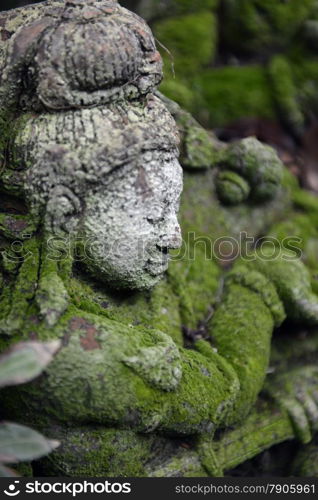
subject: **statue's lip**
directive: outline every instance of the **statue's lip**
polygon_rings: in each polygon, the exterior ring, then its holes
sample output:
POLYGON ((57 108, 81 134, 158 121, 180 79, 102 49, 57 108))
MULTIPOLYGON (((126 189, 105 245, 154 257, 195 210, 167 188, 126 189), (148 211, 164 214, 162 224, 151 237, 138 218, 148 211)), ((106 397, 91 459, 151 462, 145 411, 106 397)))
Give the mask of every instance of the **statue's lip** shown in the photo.
POLYGON ((169 259, 167 258, 165 259, 158 260, 154 259, 150 259, 148 260, 146 265, 146 269, 151 275, 156 276, 162 274, 168 269, 169 263, 169 259))

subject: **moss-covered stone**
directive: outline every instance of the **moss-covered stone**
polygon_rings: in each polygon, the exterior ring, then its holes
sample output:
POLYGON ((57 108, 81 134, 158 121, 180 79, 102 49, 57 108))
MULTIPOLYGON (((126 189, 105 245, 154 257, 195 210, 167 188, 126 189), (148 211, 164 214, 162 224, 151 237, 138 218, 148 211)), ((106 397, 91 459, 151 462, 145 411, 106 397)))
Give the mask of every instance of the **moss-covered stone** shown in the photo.
POLYGON ((264 275, 250 269, 248 265, 241 265, 240 263, 234 265, 233 269, 226 276, 226 285, 235 284, 242 285, 260 295, 271 313, 276 327, 280 326, 286 318, 285 310, 275 287, 272 282, 267 279, 264 275))
POLYGON ((239 396, 235 401, 234 408, 227 412, 227 424, 232 423, 239 416, 240 420, 246 416, 254 403, 263 383, 269 360, 271 334, 274 324, 271 313, 259 295, 250 289, 233 283, 228 288, 219 307, 213 317, 210 324, 210 332, 218 352, 234 369, 237 374, 240 386, 239 396), (253 327, 251 332, 251 324, 253 327))
POLYGON ((263 401, 260 397, 255 406, 251 412, 240 426, 236 428, 221 432, 214 440, 212 445, 219 469, 223 472, 232 469, 241 463, 253 457, 257 454, 269 448, 274 444, 287 440, 293 439, 294 431, 290 420, 285 411, 278 411, 276 407, 267 400, 263 401))
MULTIPOLYGON (((168 279, 151 293, 115 294, 95 286, 79 270, 70 278, 71 267, 69 262, 57 264, 47 259, 46 248, 41 249, 41 266, 35 264, 28 279, 31 289, 37 283, 36 301, 27 308, 22 338, 33 337, 35 328, 37 337, 42 340, 58 336, 63 339, 64 347, 48 370, 43 380, 31 386, 19 389, 19 405, 9 392, 4 395, 9 415, 19 414, 21 402, 25 402, 25 419, 32 423, 36 413, 38 427, 46 427, 51 418, 66 422, 75 421, 81 425, 99 415, 99 424, 117 425, 142 431, 158 430, 184 434, 206 430, 225 421, 235 421, 248 411, 261 387, 267 364, 267 356, 260 357, 253 350, 254 341, 249 347, 245 345, 245 338, 237 337, 237 343, 233 343, 232 332, 234 323, 242 334, 250 331, 252 324, 259 333, 259 348, 268 353, 271 332, 274 323, 271 311, 263 297, 246 283, 231 284, 213 320, 212 335, 220 352, 215 353, 208 342, 197 343, 196 351, 182 349, 181 325, 194 331, 207 324, 211 309, 216 300, 220 270, 216 263, 208 259, 204 249, 172 263, 168 279), (53 306, 53 315, 44 307, 48 300, 47 283, 59 287, 63 280, 70 302, 67 309, 53 306), (250 369, 246 370, 234 359, 237 348, 239 353, 238 358, 248 356, 250 369), (157 330, 159 325, 161 330, 169 332, 175 343, 157 330), (227 354, 226 337, 232 346, 227 354), (251 369, 259 374, 250 380, 251 369), (81 385, 77 376, 69 376, 81 372, 81 385), (40 402, 44 396, 46 400, 45 409, 40 402), (49 329, 47 319, 54 319, 49 329), (165 364, 172 355, 171 363, 165 364), (151 369, 151 360, 156 361, 151 369), (42 416, 39 420, 40 405, 42 416)), ((198 227, 201 236, 211 234, 214 238, 224 233, 227 210, 220 207, 214 193, 213 170, 186 174, 186 198, 182 210, 185 229, 198 227), (212 217, 201 207, 214 204, 221 217, 212 217), (190 200, 190 191, 197 201, 197 206, 190 200), (191 217, 187 210, 191 207, 191 217)), ((103 469, 96 460, 93 470, 91 456, 76 468, 62 451, 53 462, 57 465, 71 463, 69 471, 102 473, 103 469)), ((142 461, 132 470, 122 453, 122 468, 130 473, 143 474, 142 461)), ((137 445, 143 457, 147 455, 147 445, 137 445)), ((229 232, 239 229, 235 221, 228 227, 229 232)), ((99 440, 103 450, 107 443, 99 440)))
POLYGON ((192 116, 176 103, 160 93, 157 93, 165 103, 176 121, 180 132, 181 143, 180 146, 180 161, 183 167, 187 169, 204 169, 214 167, 220 159, 222 151, 226 146, 216 138, 212 131, 205 130, 192 116))
POLYGON ((289 220, 281 222, 273 226, 268 233, 268 236, 274 238, 285 248, 295 252, 295 255, 301 256, 306 265, 315 273, 317 269, 317 250, 318 234, 317 230, 318 224, 318 215, 314 214, 304 214, 296 212, 294 213, 291 212, 289 220))
POLYGON ((241 203, 249 197, 250 191, 250 187, 248 183, 240 176, 234 172, 230 171, 221 171, 216 179, 216 188, 218 196, 224 204, 235 205, 241 203))
MULTIPOLYGON (((151 450, 155 440, 153 436, 143 436, 130 431, 122 431, 114 429, 105 429, 92 426, 73 428, 65 428, 56 426, 55 431, 58 438, 62 444, 61 448, 48 459, 42 460, 40 465, 41 473, 46 476, 56 476, 63 475, 73 477, 83 476, 94 477, 112 477, 118 474, 122 477, 136 477, 145 475, 145 463, 151 458, 151 450), (100 459, 96 460, 97 452, 100 459)), ((159 446, 160 438, 156 440, 159 446)))
POLYGON ((302 443, 309 443, 313 437, 313 433, 317 431, 318 413, 318 400, 316 388, 318 379, 318 371, 315 364, 308 366, 297 367, 283 374, 272 375, 266 382, 265 389, 277 403, 281 407, 289 414, 295 430, 295 433, 302 443))
MULTIPOLYGON (((176 77, 174 78, 172 74, 169 74, 164 80, 160 87, 161 92, 168 98, 172 99, 177 103, 184 109, 190 111, 195 109, 196 98, 195 93, 189 86, 186 81, 182 81, 182 80, 176 77)), ((169 66, 167 70, 169 72, 169 66)))
POLYGON ((253 262, 253 266, 273 282, 284 305, 287 314, 289 318, 295 321, 301 321, 310 324, 315 324, 318 317, 318 298, 313 292, 311 286, 311 278, 308 270, 299 258, 297 252, 289 250, 279 246, 275 248, 271 242, 265 242, 257 253, 258 257, 253 262))
POLYGON ((262 144, 254 138, 247 138, 229 145, 226 149, 222 150, 220 155, 219 164, 224 168, 230 169, 247 180, 251 189, 251 197, 256 201, 262 201, 268 199, 275 198, 281 186, 283 175, 283 170, 282 165, 277 155, 272 148, 262 144))
MULTIPOLYGON (((152 294, 114 294, 93 286, 80 271, 71 278, 69 263, 65 263, 66 280, 64 284, 71 302, 61 316, 54 316, 54 325, 48 329, 46 312, 39 308, 47 301, 45 278, 55 283, 51 273, 63 276, 55 262, 46 261, 46 250, 42 249, 41 266, 35 264, 28 279, 34 294, 34 283, 43 283, 38 292, 38 301, 27 308, 22 338, 28 338, 35 329, 40 340, 58 336, 63 339, 64 348, 48 370, 43 380, 17 390, 16 395, 4 394, 8 413, 12 416, 21 412, 21 402, 25 403, 25 419, 32 423, 36 414, 36 425, 44 429, 51 419, 82 425, 98 416, 98 423, 126 427, 125 431, 116 431, 118 435, 128 433, 135 442, 136 456, 129 448, 121 449, 121 437, 111 446, 113 430, 104 428, 90 434, 77 445, 71 432, 62 450, 43 466, 43 471, 75 475, 87 474, 102 475, 106 474, 117 475, 119 470, 134 475, 150 474, 143 466, 149 457, 149 438, 139 438, 129 430, 150 431, 158 430, 184 434, 206 431, 223 423, 234 422, 246 415, 262 385, 267 367, 270 339, 274 323, 270 287, 266 280, 261 282, 261 289, 253 287, 249 281, 229 282, 221 304, 218 308, 209 327, 217 353, 208 342, 198 342, 195 351, 174 347, 182 345, 181 324, 193 329, 200 327, 200 320, 208 318, 211 305, 215 305, 220 271, 215 262, 207 260, 205 252, 196 252, 194 260, 188 258, 172 263, 168 281, 164 281, 152 294), (82 451, 82 461, 74 460, 74 448, 82 451), (158 325, 172 336, 176 344, 166 335, 157 332, 158 325), (172 354, 171 362, 166 367, 165 362, 172 354), (258 342, 250 334, 252 327, 258 342), (44 396, 46 401, 45 407, 40 403, 44 396), (150 360, 156 361, 149 371, 150 360), (181 368, 182 380, 177 373, 181 368), (113 451, 118 445, 118 455, 113 451), (233 326, 237 335, 233 338, 233 326), (150 375, 153 367, 155 376, 150 375)), ((213 171, 209 170, 186 175, 186 195, 191 193, 197 201, 197 208, 188 197, 182 209, 185 227, 197 227, 201 235, 212 234, 214 238, 223 233, 227 210, 220 207, 214 195, 213 171), (219 221, 201 208, 214 203, 220 215, 219 221), (189 207, 197 213, 189 217, 189 207)), ((158 468, 158 475, 174 470, 200 472, 197 459, 190 454, 191 468, 186 470, 184 459, 176 455, 158 468)), ((228 227, 232 234, 237 224, 228 227)), ((19 307, 24 307, 24 298, 19 307)))

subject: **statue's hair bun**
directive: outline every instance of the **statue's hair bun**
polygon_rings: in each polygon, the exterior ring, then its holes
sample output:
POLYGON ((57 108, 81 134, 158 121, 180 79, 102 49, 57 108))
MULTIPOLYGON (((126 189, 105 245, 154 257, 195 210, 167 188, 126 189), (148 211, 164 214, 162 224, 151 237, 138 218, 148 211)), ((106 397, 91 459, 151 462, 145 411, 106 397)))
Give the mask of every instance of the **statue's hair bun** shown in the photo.
MULTIPOLYGON (((19 30, 10 43, 17 47, 24 47, 19 61, 7 59, 7 64, 11 69, 11 79, 21 82, 19 104, 24 109, 40 109, 44 107, 51 110, 75 109, 87 106, 104 105, 122 98, 130 100, 135 99, 154 91, 162 80, 162 61, 150 29, 143 20, 114 1, 104 0, 67 0, 64 6, 51 14, 43 13, 43 23, 37 18, 35 29, 29 24, 19 30), (44 25, 42 32, 36 27, 44 25)), ((14 48, 11 52, 13 59, 17 53, 14 48)))

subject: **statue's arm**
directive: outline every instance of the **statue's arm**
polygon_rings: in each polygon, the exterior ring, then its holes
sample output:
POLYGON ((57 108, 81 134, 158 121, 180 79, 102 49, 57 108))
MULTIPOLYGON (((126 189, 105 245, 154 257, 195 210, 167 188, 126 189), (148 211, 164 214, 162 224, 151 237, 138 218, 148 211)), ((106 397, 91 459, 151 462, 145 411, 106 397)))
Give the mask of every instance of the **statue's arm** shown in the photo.
MULTIPOLYGON (((71 307, 61 318, 55 328, 55 334, 62 338, 63 347, 57 355, 42 381, 37 387, 27 386, 21 388, 21 398, 29 402, 30 390, 33 395, 32 400, 42 402, 44 397, 46 401, 46 412, 62 421, 85 423, 92 422, 118 426, 144 432, 156 430, 186 434, 196 433, 203 430, 211 430, 219 423, 224 411, 224 407, 231 404, 238 391, 238 381, 234 371, 223 358, 211 350, 208 356, 194 350, 178 348, 169 336, 156 330, 146 330, 121 324, 71 307), (36 391, 40 391, 41 397, 33 397, 36 391)), ((33 408, 33 414, 40 408, 33 408)))

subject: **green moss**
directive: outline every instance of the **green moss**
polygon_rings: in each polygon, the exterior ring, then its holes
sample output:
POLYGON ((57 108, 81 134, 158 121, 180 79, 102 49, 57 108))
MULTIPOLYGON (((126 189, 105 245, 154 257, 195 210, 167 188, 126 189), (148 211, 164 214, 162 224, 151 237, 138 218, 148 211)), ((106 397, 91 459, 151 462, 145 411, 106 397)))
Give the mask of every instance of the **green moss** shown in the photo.
POLYGON ((219 160, 222 151, 226 146, 220 141, 217 138, 212 131, 205 130, 200 123, 194 119, 192 115, 166 96, 158 92, 158 96, 163 100, 176 122, 179 130, 181 142, 180 147, 180 161, 183 167, 187 169, 206 169, 215 166, 219 160))
MULTIPOLYGON (((291 204, 289 186, 283 187, 278 191, 277 196, 265 203, 244 203, 233 206, 226 206, 222 205, 215 191, 215 170, 209 170, 185 172, 184 179, 184 189, 181 206, 180 219, 183 232, 183 237, 190 249, 202 249, 210 262, 219 257, 218 247, 226 239, 235 237, 239 243, 241 236, 245 231, 249 236, 257 237, 264 232, 264 228, 269 227, 276 221, 288 216, 291 204)), ((254 172, 255 178, 259 175, 263 176, 267 170, 263 171, 264 161, 259 164, 255 163, 262 170, 258 175, 258 167, 254 172)), ((238 243, 235 242, 233 249, 234 256, 237 255, 238 243)), ((197 267, 198 275, 202 274, 197 267)), ((279 162, 278 167, 282 167, 279 162)))
POLYGON ((198 450, 201 462, 210 477, 223 477, 224 475, 223 470, 219 461, 218 457, 213 448, 212 437, 213 436, 204 434, 198 439, 198 450))
MULTIPOLYGON (((316 4, 315 0, 305 0, 300 3, 296 0, 292 0, 287 3, 279 3, 274 0, 266 0, 265 7, 268 13, 269 20, 280 35, 286 39, 295 34, 305 20, 310 17, 311 11, 315 8, 316 4)), ((257 0, 258 5, 264 6, 264 2, 257 0)))
POLYGON ((297 193, 300 189, 299 184, 299 182, 297 178, 288 168, 284 167, 283 169, 282 184, 283 186, 288 192, 289 197, 292 198, 293 193, 297 193))
POLYGON ((313 9, 315 4, 315 0, 305 0, 301 2, 297 0, 291 0, 287 2, 279 2, 275 0, 239 0, 235 1, 229 0, 224 0, 223 5, 223 17, 222 21, 224 28, 224 41, 229 49, 232 53, 245 52, 251 54, 265 53, 275 49, 282 49, 289 46, 290 40, 297 32, 308 17, 313 9))
POLYGON ((296 135, 300 135, 303 131, 304 127, 304 117, 298 101, 297 88, 294 82, 291 68, 287 59, 279 55, 272 58, 268 69, 271 82, 274 102, 275 102, 280 118, 296 135))
POLYGON ((0 213, 0 234, 9 240, 14 241, 18 239, 22 240, 25 234, 30 237, 34 233, 36 229, 35 225, 30 216, 18 215, 11 214, 9 215, 0 213))
POLYGON ((200 78, 201 92, 209 112, 209 124, 213 126, 221 126, 243 117, 251 117, 255 116, 269 118, 274 117, 274 111, 269 87, 265 71, 263 67, 256 65, 251 66, 230 66, 212 69, 203 71, 200 78))
POLYGON ((181 107, 190 111, 194 108, 195 98, 194 92, 187 83, 179 79, 173 78, 173 74, 166 77, 160 87, 160 90, 164 95, 178 103, 181 107))
POLYGON ((205 237, 209 238, 213 241, 219 237, 224 236, 224 234, 231 234, 230 222, 227 219, 226 214, 223 210, 215 194, 214 183, 214 173, 211 169, 204 171, 193 171, 190 173, 185 172, 184 179, 184 187, 181 205, 180 216, 181 225, 183 232, 183 236, 188 246, 198 248, 203 247, 203 251, 207 247, 207 255, 211 256, 211 245, 205 237), (193 234, 192 241, 189 235, 193 234))
POLYGON ((41 473, 47 476, 60 476, 77 477, 81 476, 90 477, 120 476, 136 477, 145 475, 145 463, 151 458, 151 448, 154 442, 154 436, 143 436, 130 431, 122 431, 114 429, 105 429, 92 426, 75 427, 71 428, 56 426, 55 431, 55 437, 61 441, 62 445, 47 458, 40 460, 41 473))
POLYGON ((130 0, 122 0, 121 5, 129 9, 134 10, 143 18, 149 21, 160 18, 164 18, 186 14, 208 9, 211 10, 216 10, 220 0, 197 0, 195 3, 190 0, 167 0, 163 2, 156 0, 137 0, 133 2, 130 0))
POLYGON ((267 306, 271 313, 276 327, 281 325, 286 318, 286 316, 283 305, 273 284, 262 274, 249 268, 248 265, 242 265, 239 263, 233 266, 235 267, 226 275, 226 281, 227 285, 235 283, 244 286, 258 294, 262 299, 265 305, 267 306))
POLYGON ((314 110, 316 112, 318 106, 317 99, 317 90, 318 68, 318 64, 315 58, 314 60, 306 54, 299 60, 295 63, 291 62, 291 67, 295 83, 298 90, 299 100, 302 106, 308 114, 314 110))
POLYGON ((180 299, 180 315, 181 325, 187 329, 199 332, 205 330, 207 318, 209 317, 212 307, 215 303, 217 293, 219 285, 220 274, 220 270, 216 263, 209 256, 209 248, 202 245, 202 242, 197 244, 189 238, 187 243, 181 250, 179 257, 174 256, 169 271, 169 281, 171 282, 173 291, 180 299))
POLYGON ((318 199, 317 195, 314 194, 304 190, 298 189, 299 190, 294 190, 292 197, 294 205, 298 208, 310 213, 311 212, 317 213, 318 211, 318 199))
POLYGON ((289 220, 278 223, 271 228, 268 233, 268 236, 275 238, 280 242, 288 249, 293 250, 297 249, 304 250, 311 239, 317 236, 318 215, 311 217, 307 215, 291 212, 289 220))
POLYGON ((223 1, 223 11, 224 41, 229 50, 257 53, 261 47, 267 47, 270 43, 270 29, 266 23, 266 19, 263 19, 260 13, 255 9, 254 2, 249 0, 240 0, 236 2, 229 0, 223 1))
POLYGON ((178 345, 182 345, 182 334, 180 326, 179 298, 173 294, 171 285, 168 281, 164 280, 150 293, 145 293, 135 292, 126 294, 124 293, 114 293, 108 292, 97 286, 86 278, 88 282, 74 278, 67 281, 67 291, 73 302, 76 306, 85 311, 105 317, 123 323, 127 325, 138 326, 142 325, 146 328, 152 329, 156 328, 162 331, 169 331, 169 334, 178 345))
MULTIPOLYGON (((159 42, 165 46, 171 54, 175 69, 176 74, 178 78, 184 76, 194 75, 204 66, 212 62, 215 54, 216 46, 216 23, 215 16, 209 11, 201 11, 195 14, 191 14, 157 22, 153 27, 154 33, 159 42)), ((171 59, 165 50, 161 50, 162 55, 165 63, 167 76, 169 76, 167 69, 171 63, 171 59)))
POLYGON ((195 121, 189 113, 180 111, 175 117, 182 136, 181 151, 180 159, 181 163, 185 168, 196 169, 214 167, 219 158, 222 145, 211 132, 211 134, 195 121))
POLYGON ((240 384, 240 390, 233 409, 227 416, 227 423, 240 420, 246 416, 254 403, 258 394, 262 387, 269 361, 270 343, 274 322, 270 311, 265 305, 261 297, 253 291, 240 285, 231 284, 224 296, 221 304, 215 313, 211 321, 210 328, 211 335, 218 352, 235 370, 240 384))
MULTIPOLYGON (((200 462, 198 454, 195 449, 184 449, 183 442, 177 439, 163 437, 156 434, 139 434, 129 431, 114 429, 109 429, 93 426, 85 426, 69 428, 63 428, 57 425, 55 427, 56 436, 63 444, 49 456, 37 462, 37 468, 43 476, 94 477, 166 477, 173 476, 184 477, 205 476, 206 473, 200 462)), ((47 428, 41 431, 47 433, 47 428)))
POLYGON ((317 231, 315 237, 309 238, 304 246, 303 260, 306 265, 309 269, 311 273, 312 281, 312 285, 314 293, 318 296, 317 285, 318 287, 318 264, 317 260, 318 250, 318 236, 317 231))
POLYGON ((4 295, 1 299, 4 303, 5 314, 0 324, 0 329, 8 335, 15 333, 19 335, 24 335, 21 331, 22 326, 27 316, 27 311, 30 303, 35 296, 39 265, 39 243, 35 238, 24 243, 23 251, 10 257, 19 262, 19 269, 13 288, 9 287, 10 293, 10 301, 8 304, 8 296, 4 295))
POLYGON ((178 13, 184 13, 194 11, 200 11, 204 9, 215 9, 218 5, 220 0, 197 0, 195 4, 194 4, 192 0, 174 0, 175 7, 178 13))
POLYGON ((289 220, 281 222, 273 226, 267 235, 276 239, 281 245, 283 249, 287 249, 293 252, 295 256, 301 257, 311 273, 311 282, 314 293, 318 296, 318 265, 317 261, 318 249, 318 212, 310 212, 306 214, 296 212, 296 213, 291 212, 289 220))
MULTIPOLYGON (((46 371, 45 377, 32 384, 27 384, 16 389, 15 394, 10 391, 2 392, 6 409, 13 413, 15 407, 20 409, 25 402, 24 416, 37 415, 38 424, 50 417, 66 423, 70 421, 80 424, 90 421, 108 426, 114 424, 140 431, 148 432, 155 429, 186 434, 207 430, 216 425, 223 417, 224 401, 229 405, 235 395, 237 383, 235 374, 229 365, 213 351, 208 358, 198 352, 180 349, 181 359, 175 358, 177 364, 167 363, 159 355, 156 359, 159 374, 162 361, 168 372, 162 376, 172 381, 176 376, 175 368, 179 365, 182 372, 182 378, 177 388, 170 387, 170 391, 164 390, 151 378, 151 372, 137 372, 125 363, 133 357, 140 357, 142 350, 147 349, 160 348, 166 342, 167 347, 173 345, 171 339, 160 332, 152 332, 129 327, 70 308, 56 330, 54 335, 63 339, 64 346, 46 371)), ((173 347, 170 354, 178 350, 173 347)))
POLYGON ((155 470, 150 470, 151 477, 209 477, 209 475, 202 464, 201 456, 200 459, 198 453, 188 449, 187 451, 181 450, 170 459, 166 460, 162 465, 156 467, 155 470))

